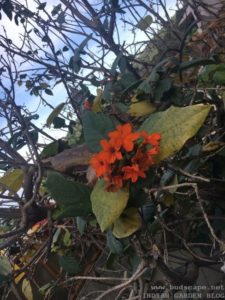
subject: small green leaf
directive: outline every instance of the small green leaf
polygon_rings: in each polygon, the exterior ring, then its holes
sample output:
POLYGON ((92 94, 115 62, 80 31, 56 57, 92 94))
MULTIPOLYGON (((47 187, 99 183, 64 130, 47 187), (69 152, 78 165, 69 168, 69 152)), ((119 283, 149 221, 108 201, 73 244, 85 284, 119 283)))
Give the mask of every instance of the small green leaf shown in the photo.
POLYGON ((64 102, 60 104, 56 107, 55 108, 50 114, 47 119, 46 124, 49 128, 53 122, 54 118, 58 116, 64 107, 65 103, 64 102))
POLYGON ((64 46, 62 50, 64 52, 68 51, 70 49, 66 46, 64 46))
POLYGON ((46 7, 47 2, 42 2, 44 3, 40 3, 40 4, 37 8, 37 9, 42 10, 46 7))
POLYGON ((24 278, 22 283, 22 287, 21 287, 23 295, 24 295, 27 300, 33 300, 33 294, 31 285, 30 281, 25 278, 24 278))
POLYGON ((10 280, 12 271, 10 263, 7 257, 3 256, 0 256, 0 287, 2 284, 3 283, 7 281, 10 280))
POLYGON ((214 75, 213 76, 213 82, 218 85, 225 85, 225 70, 223 71, 216 71, 214 75))
POLYGON ((74 257, 66 256, 61 256, 63 257, 59 257, 59 263, 63 270, 71 275, 73 275, 80 272, 81 270, 80 264, 79 263, 74 257))
POLYGON ((61 9, 61 3, 56 6, 54 6, 53 11, 52 9, 51 15, 54 16, 58 14, 61 9))
POLYGON ((59 24, 63 24, 65 21, 65 14, 62 10, 62 12, 60 12, 56 20, 56 22, 61 23, 59 24))
POLYGON ((154 157, 154 162, 159 162, 164 159, 174 154, 182 148, 186 141, 194 136, 198 131, 204 122, 211 108, 211 105, 205 105, 199 104, 197 105, 189 106, 180 108, 172 106, 168 109, 166 111, 154 113, 144 122, 140 128, 140 130, 146 130, 149 134, 157 132, 161 134, 160 151, 158 155, 154 157))
POLYGON ((165 78, 161 80, 160 80, 155 89, 154 93, 154 97, 156 101, 160 101, 163 96, 164 93, 169 91, 171 89, 172 85, 172 80, 169 78, 165 78))
POLYGON ((107 233, 107 245, 109 249, 111 252, 112 253, 117 254, 121 254, 123 251, 123 246, 121 242, 114 237, 111 230, 108 230, 107 233))
POLYGON ((109 117, 102 113, 95 113, 91 111, 85 111, 82 119, 83 123, 84 137, 90 151, 93 152, 99 152, 101 149, 100 144, 100 140, 107 138, 107 133, 115 129, 115 126, 113 122, 109 117))
POLYGON ((149 15, 146 16, 139 21, 136 26, 139 29, 144 31, 152 24, 153 20, 153 18, 149 15))
POLYGON ((127 204, 129 196, 129 192, 125 189, 121 189, 116 192, 110 192, 106 191, 106 186, 104 180, 99 180, 96 184, 91 194, 92 210, 96 217, 102 231, 107 230, 115 221, 121 214, 125 208, 127 204))
POLYGON ((115 222, 113 228, 113 235, 117 238, 123 238, 127 237, 131 235, 139 229, 140 229, 142 223, 140 215, 137 209, 138 208, 131 207, 129 208, 127 208, 115 222))
POLYGON ((53 122, 52 122, 55 129, 64 128, 62 127, 67 127, 65 121, 66 120, 60 117, 56 116, 53 120, 53 122))
POLYGON ((58 141, 55 141, 51 143, 46 146, 43 150, 40 155, 41 159, 43 159, 56 155, 58 152, 59 145, 58 141))
POLYGON ((53 92, 49 89, 45 89, 45 93, 48 95, 53 96, 53 92))
POLYGON ((71 234, 69 230, 67 229, 65 229, 65 233, 63 238, 63 242, 66 247, 70 247, 72 243, 71 234))
POLYGON ((84 232, 87 225, 87 221, 80 217, 76 217, 76 222, 78 230, 81 235, 83 235, 84 232))
POLYGON ((91 211, 90 190, 87 186, 80 183, 65 179, 63 176, 58 173, 54 172, 49 172, 47 176, 46 186, 52 197, 57 203, 59 207, 59 211, 56 212, 55 217, 73 217, 80 216, 84 217, 88 215, 91 211))

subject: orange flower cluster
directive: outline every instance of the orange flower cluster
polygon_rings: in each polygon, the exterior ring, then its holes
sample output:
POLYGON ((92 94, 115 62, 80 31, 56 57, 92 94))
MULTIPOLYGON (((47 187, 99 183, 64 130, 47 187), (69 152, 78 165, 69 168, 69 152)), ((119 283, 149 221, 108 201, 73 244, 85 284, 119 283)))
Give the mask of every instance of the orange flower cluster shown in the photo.
POLYGON ((103 139, 101 142, 102 151, 94 155, 91 159, 90 163, 96 172, 97 177, 103 177, 108 184, 107 189, 109 191, 115 191, 122 187, 129 179, 133 184, 137 181, 139 177, 144 178, 146 177, 146 172, 153 163, 152 156, 159 152, 160 133, 155 133, 150 135, 145 131, 137 132, 133 132, 132 126, 129 122, 125 124, 117 126, 115 131, 113 131, 108 134, 110 140, 103 139))

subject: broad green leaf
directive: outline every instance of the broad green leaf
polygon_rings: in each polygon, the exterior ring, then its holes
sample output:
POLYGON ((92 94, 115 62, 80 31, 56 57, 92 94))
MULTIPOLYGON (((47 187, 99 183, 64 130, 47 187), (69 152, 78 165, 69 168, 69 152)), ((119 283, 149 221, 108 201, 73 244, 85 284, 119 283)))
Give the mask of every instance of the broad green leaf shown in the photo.
POLYGON ((153 18, 149 15, 146 16, 139 21, 136 26, 139 29, 143 31, 144 31, 152 24, 153 20, 153 18))
POLYGON ((0 190, 1 192, 4 187, 9 188, 10 191, 16 192, 21 188, 23 183, 24 173, 21 169, 13 169, 15 170, 9 169, 0 179, 0 190))
POLYGON ((50 114, 47 119, 46 124, 49 128, 53 122, 54 118, 58 116, 62 110, 65 104, 64 102, 60 104, 56 107, 55 108, 50 114))
POLYGON ((23 278, 22 287, 22 292, 26 299, 29 300, 33 300, 33 295, 32 288, 30 282, 30 281, 25 278, 24 280, 23 278))
POLYGON ((169 91, 171 89, 172 85, 172 80, 169 78, 165 78, 161 80, 160 80, 156 87, 154 91, 154 97, 156 101, 160 101, 164 94, 165 93, 169 91))
POLYGON ((127 237, 131 235, 139 229, 140 229, 142 223, 140 215, 137 209, 138 208, 131 207, 129 208, 127 208, 115 222, 113 228, 113 235, 117 238, 123 238, 127 237))
POLYGON ((53 120, 53 126, 55 129, 64 128, 62 127, 67 127, 65 121, 66 120, 60 117, 55 117, 53 120))
POLYGON ((66 256, 63 256, 59 257, 59 263, 63 270, 67 272, 71 275, 73 275, 81 271, 81 268, 79 263, 74 257, 66 256))
POLYGON ((53 199, 56 201, 59 206, 59 211, 56 212, 55 217, 62 217, 60 218, 66 217, 87 216, 91 211, 90 190, 87 186, 80 183, 65 179, 63 176, 58 173, 54 172, 49 172, 47 176, 46 186, 53 199))
POLYGON ((147 101, 142 101, 134 103, 131 104, 128 112, 131 116, 136 117, 146 116, 147 115, 152 113, 156 110, 155 106, 148 101, 146 100, 147 101))
POLYGON ((221 71, 216 71, 214 75, 213 76, 213 82, 218 85, 225 85, 225 70, 221 71))
POLYGON ((158 155, 154 157, 154 162, 159 162, 164 159, 174 154, 182 148, 186 141, 195 135, 198 131, 204 122, 211 108, 211 105, 205 105, 199 104, 197 105, 189 106, 180 108, 173 106, 166 110, 166 111, 154 113, 144 122, 140 128, 140 130, 146 130, 150 134, 156 132, 161 133, 160 150, 158 155))
POLYGON ((2 283, 9 280, 11 276, 12 271, 10 263, 6 256, 0 256, 0 287, 2 283))
POLYGON ((41 159, 43 159, 56 155, 58 153, 59 145, 58 141, 55 141, 51 143, 46 146, 43 150, 40 155, 41 159))
POLYGON ((109 117, 102 113, 95 113, 91 111, 85 111, 83 115, 83 125, 84 135, 85 141, 88 147, 91 152, 99 152, 101 149, 100 145, 100 141, 105 138, 107 138, 107 133, 110 131, 114 130, 115 126, 113 122, 109 117))
POLYGON ((91 194, 92 210, 96 217, 102 231, 104 231, 110 227, 121 214, 125 208, 127 204, 129 196, 129 190, 121 189, 116 192, 110 192, 106 191, 106 186, 104 180, 99 180, 96 184, 91 194))

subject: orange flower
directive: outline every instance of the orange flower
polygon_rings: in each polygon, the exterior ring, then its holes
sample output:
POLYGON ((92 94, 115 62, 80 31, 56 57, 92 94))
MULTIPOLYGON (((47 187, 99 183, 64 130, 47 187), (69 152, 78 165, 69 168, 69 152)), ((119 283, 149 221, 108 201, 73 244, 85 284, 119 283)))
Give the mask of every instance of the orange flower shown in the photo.
POLYGON ((153 146, 158 146, 159 144, 159 143, 161 136, 159 133, 154 133, 151 135, 149 135, 146 131, 142 131, 138 134, 140 134, 140 136, 144 138, 143 143, 144 144, 149 144, 153 146))
POLYGON ((93 156, 90 161, 91 166, 93 167, 96 172, 96 174, 98 177, 107 173, 110 172, 110 167, 107 161, 107 158, 103 152, 100 152, 100 153, 93 155, 93 156))
POLYGON ((126 123, 126 124, 117 126, 117 130, 109 133, 109 137, 110 137, 113 144, 118 148, 122 147, 128 152, 132 151, 134 147, 134 141, 138 139, 140 136, 140 134, 138 133, 132 133, 132 126, 130 123, 126 123))
POLYGON ((122 188, 123 184, 123 179, 122 175, 116 175, 112 176, 108 176, 107 179, 104 180, 109 181, 109 183, 107 187, 107 191, 115 192, 116 191, 121 188, 122 188))
POLYGON ((116 147, 112 141, 108 141, 104 139, 105 140, 101 140, 101 145, 107 158, 108 163, 113 163, 117 160, 121 160, 122 159, 122 155, 118 147, 116 147))
POLYGON ((124 173, 123 179, 127 180, 130 179, 133 183, 137 181, 139 176, 143 178, 147 177, 146 176, 145 173, 141 170, 140 169, 138 165, 136 164, 135 164, 131 166, 126 166, 122 168, 122 170, 124 173))
POLYGON ((147 171, 149 167, 153 164, 153 161, 151 157, 147 152, 142 149, 139 148, 136 153, 131 160, 133 164, 137 164, 142 171, 147 171))

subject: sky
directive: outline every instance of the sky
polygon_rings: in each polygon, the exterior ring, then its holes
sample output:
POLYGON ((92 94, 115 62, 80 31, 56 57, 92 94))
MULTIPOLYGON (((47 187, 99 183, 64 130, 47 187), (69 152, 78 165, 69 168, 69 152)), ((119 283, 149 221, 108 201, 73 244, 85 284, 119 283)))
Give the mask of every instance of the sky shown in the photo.
MULTIPOLYGON (((37 126, 43 127, 50 112, 51 112, 49 108, 40 104, 40 99, 35 96, 31 96, 24 87, 24 85, 20 87, 16 85, 16 101, 18 105, 25 105, 30 111, 39 114, 39 119, 35 121, 37 126)), ((22 26, 17 26, 14 21, 10 21, 3 13, 2 15, 2 19, 0 22, 0 35, 3 31, 3 26, 5 27, 7 32, 8 38, 12 39, 17 45, 21 44, 21 36, 22 26)), ((45 95, 46 100, 48 101, 55 107, 60 103, 66 101, 66 93, 64 88, 62 84, 59 84, 52 90, 55 95, 51 96, 45 95)), ((130 31, 128 25, 124 29, 121 25, 120 31, 121 43, 125 42, 127 44, 133 42, 133 36, 130 31)), ((149 39, 142 30, 137 29, 135 30, 136 36, 136 42, 141 41, 149 39)), ((172 15, 174 14, 175 0, 166 0, 166 4, 169 9, 169 13, 172 15)), ((47 4, 46 8, 50 14, 51 10, 52 12, 53 5, 56 5, 60 2, 52 0, 46 0, 47 4)), ((107 56, 107 62, 110 66, 116 57, 112 53, 107 56)), ((33 10, 38 6, 33 0, 29 0, 28 3, 30 9, 33 10)), ((56 138, 60 138, 66 134, 58 130, 54 130, 54 134, 56 138)), ((88 47, 95 52, 99 50, 93 42, 89 42, 88 47)), ((84 39, 77 35, 76 40, 77 44, 84 39)), ((55 38, 55 46, 61 47, 61 45, 55 38)), ((30 63, 26 63, 21 66, 24 67, 33 68, 28 64, 30 63)), ((4 55, 3 51, 0 47, 0 55, 4 55)), ((95 93, 95 89, 94 86, 91 90, 92 93, 95 93)), ((20 0, 21 4, 25 2, 24 0, 20 0)), ((0 127, 4 125, 2 124, 0 119, 0 127)), ((17 61, 17 65, 19 65, 20 61, 17 61)), ((46 132, 50 130, 45 128, 46 132)), ((145 12, 140 12, 141 15, 145 12)))

